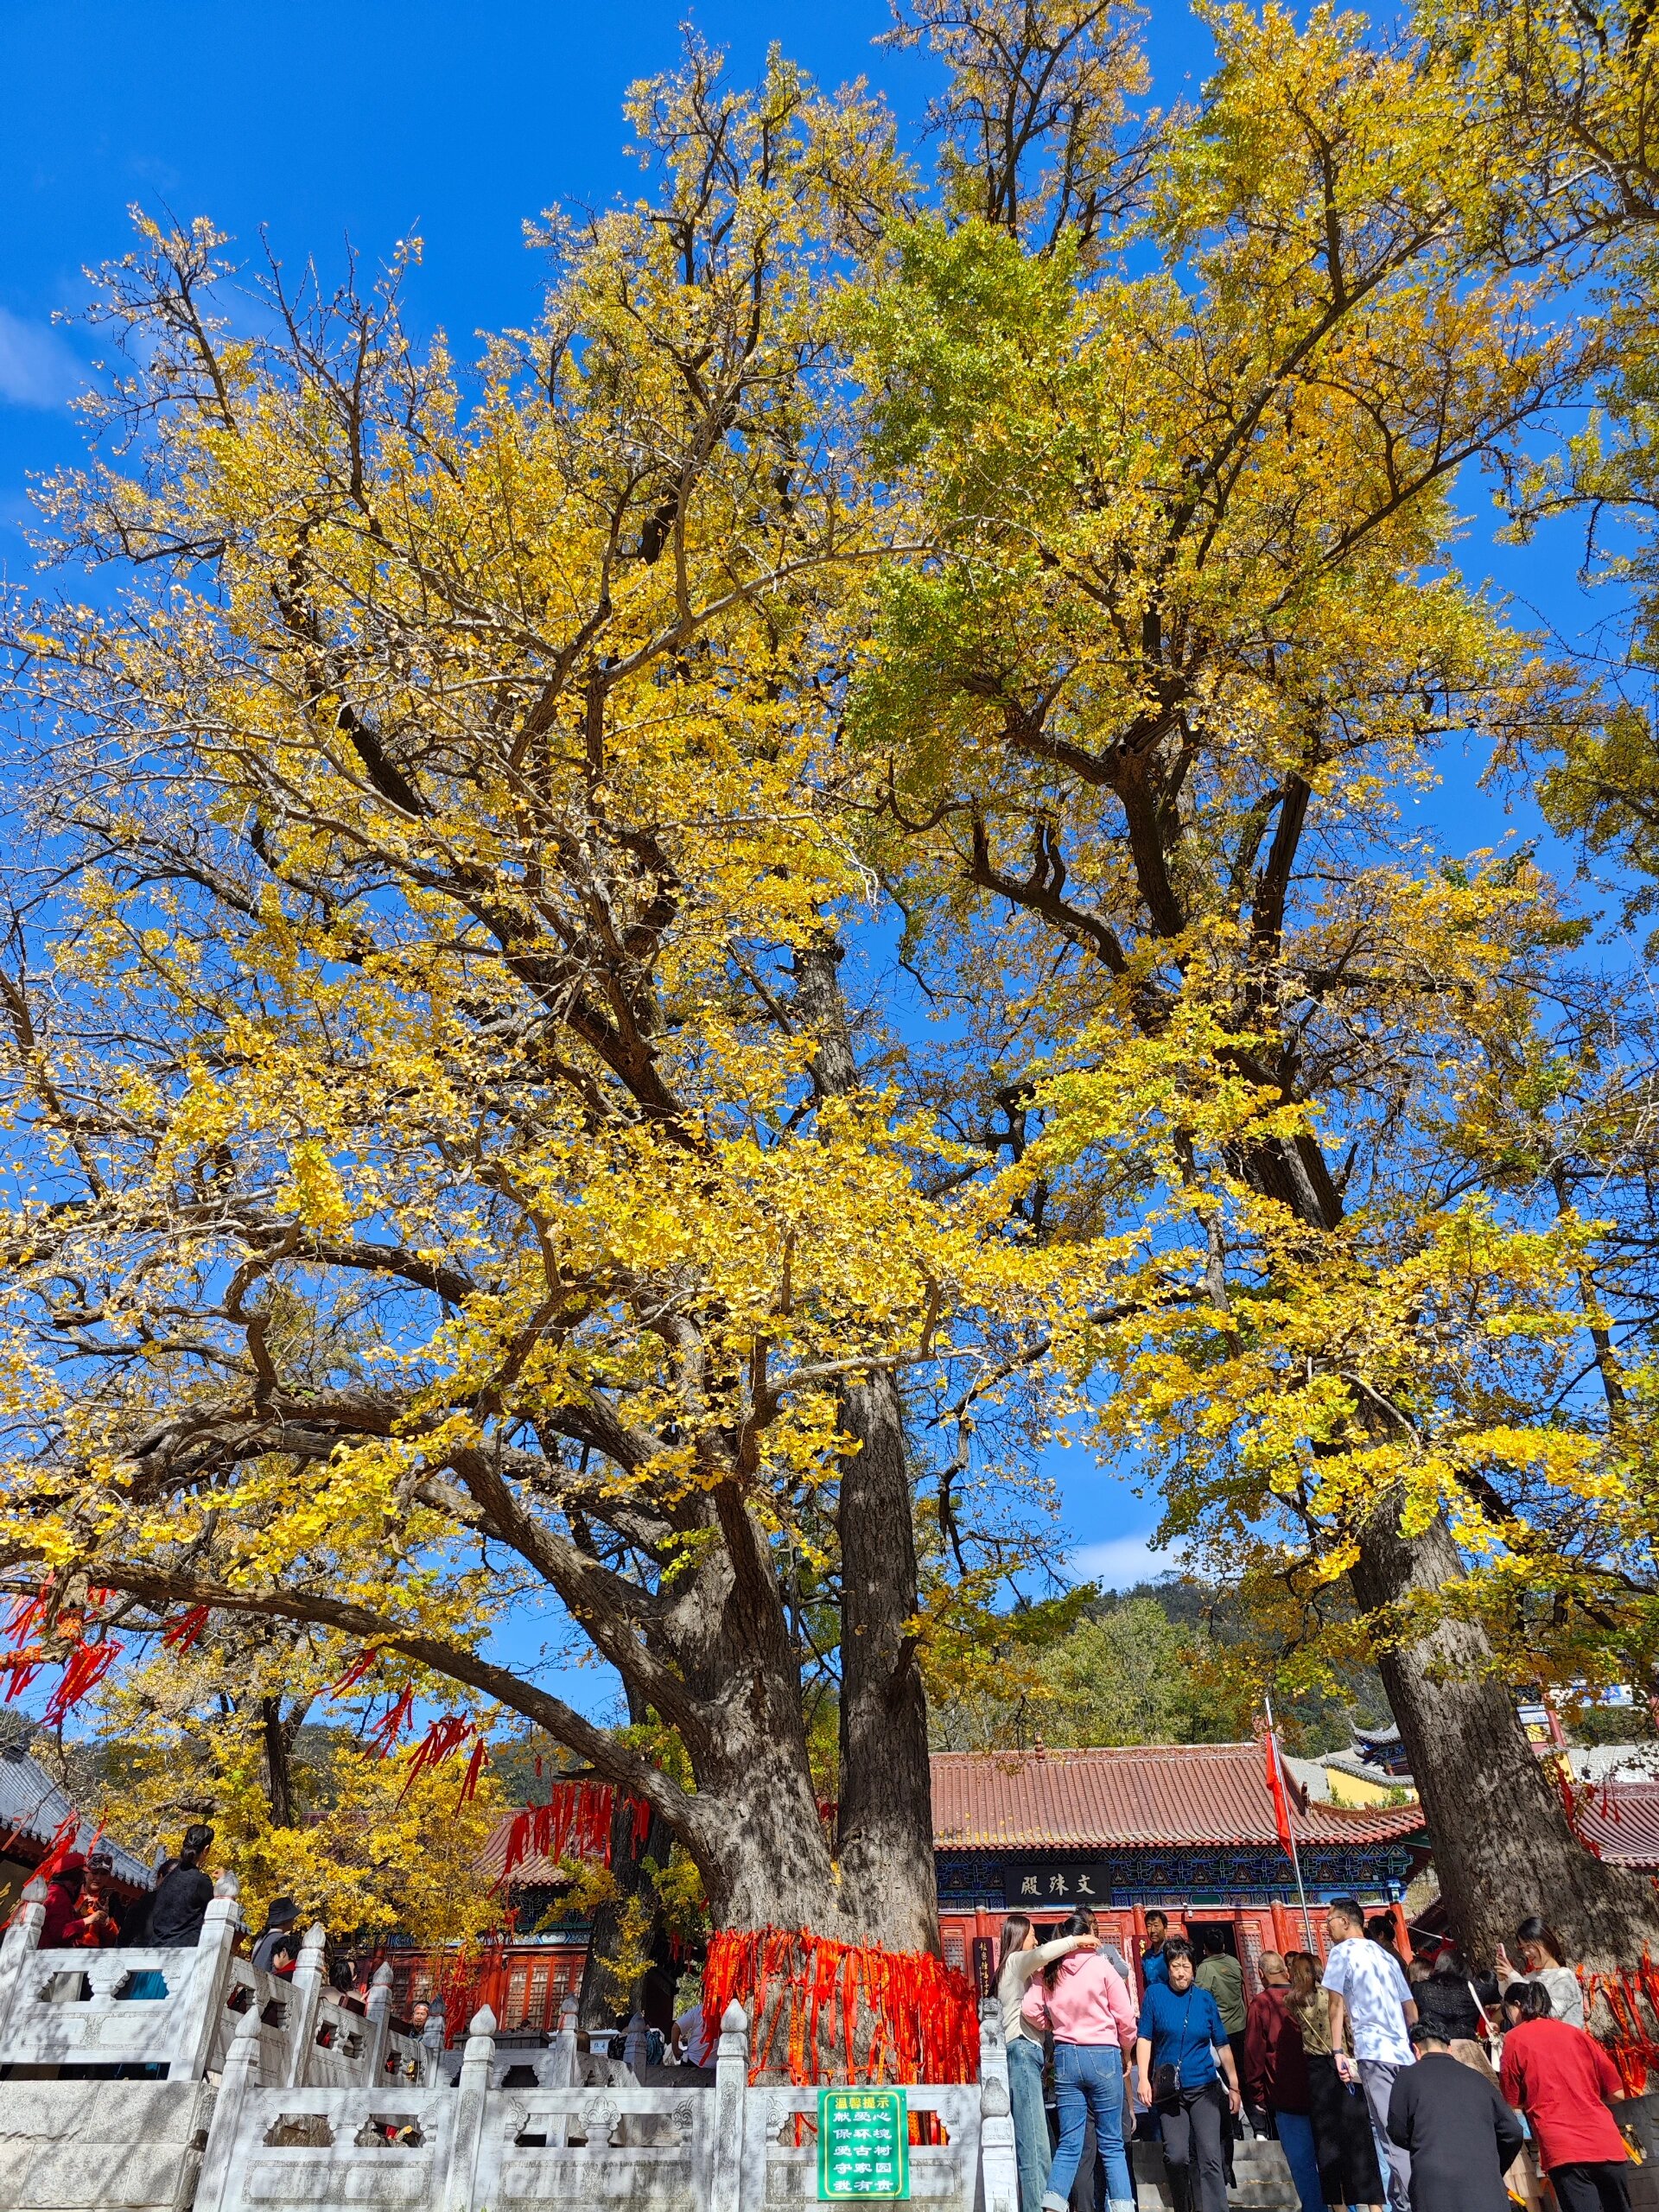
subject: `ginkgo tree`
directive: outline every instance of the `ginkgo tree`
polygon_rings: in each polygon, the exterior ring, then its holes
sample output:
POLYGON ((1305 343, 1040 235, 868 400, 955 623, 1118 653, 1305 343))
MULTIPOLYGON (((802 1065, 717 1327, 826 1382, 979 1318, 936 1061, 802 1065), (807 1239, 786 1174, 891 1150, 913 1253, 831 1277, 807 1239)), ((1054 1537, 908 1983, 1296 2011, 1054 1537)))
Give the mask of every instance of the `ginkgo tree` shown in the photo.
MULTIPOLYGON (((1450 852, 1413 823, 1447 738, 1517 763, 1583 728, 1583 702, 1452 567, 1459 472, 1523 480, 1525 429, 1585 377, 1554 242, 1510 248, 1516 133, 1466 45, 1382 40, 1352 16, 1209 12, 1218 66, 1197 109, 1157 122, 1126 19, 1095 0, 918 0, 894 35, 942 58, 938 188, 921 184, 864 91, 821 99, 780 60, 746 98, 702 52, 632 103, 655 196, 545 238, 561 267, 537 327, 493 343, 476 379, 405 334, 391 278, 327 300, 274 272, 241 321, 216 233, 149 227, 101 298, 132 359, 101 412, 118 450, 47 495, 62 555, 124 569, 121 597, 18 609, 12 694, 29 719, 6 975, 11 1152, 1 1562, 27 1605, 31 1659, 90 1688, 112 1637, 137 1647, 194 1613, 283 1623, 304 1679, 374 1704, 389 1741, 423 1700, 517 1713, 663 1819, 728 1929, 785 1923, 905 1950, 936 1942, 925 1683, 984 1679, 983 1605, 1025 1554, 1017 1487, 988 1477, 1070 1406, 1163 1490, 1170 1534, 1312 1629, 1300 1665, 1375 1656, 1408 1741, 1461 1932, 1482 1946, 1541 1897, 1584 1956, 1632 1955, 1658 1927, 1649 1892, 1582 1852, 1514 1716, 1528 1604, 1569 1591, 1596 1522, 1650 1542, 1638 1462, 1572 1395, 1609 1284, 1583 1181, 1549 1172, 1595 1029, 1560 1045, 1580 922, 1529 855, 1450 852), (548 1605, 622 1678, 633 1729, 597 1725, 500 1640, 548 1605), (834 1815, 823 1810, 823 1678, 835 1681, 834 1815)), ((1535 1663, 1578 1662, 1566 1632, 1535 1663)))
POLYGON ((892 532, 852 463, 828 363, 836 270, 898 188, 889 124, 868 100, 820 99, 780 62, 745 97, 696 48, 678 77, 639 92, 632 119, 657 162, 656 198, 544 236, 561 266, 535 331, 493 344, 473 386, 403 329, 397 278, 328 298, 271 271, 243 321, 219 235, 145 222, 98 306, 127 351, 102 417, 118 450, 48 494, 63 556, 126 566, 120 597, 19 612, 14 688, 37 733, 8 974, 7 1461, 0 1551, 20 1592, 41 1586, 41 1654, 164 1633, 190 1612, 270 1618, 306 1632, 305 1665, 404 1717, 447 1685, 527 1719, 667 1823, 726 1924, 781 1923, 916 1952, 937 1947, 922 1666, 1019 1534, 966 1509, 958 1468, 943 1546, 904 1418, 987 1327, 1064 1301, 993 1190, 953 1176, 950 1144, 889 1096, 840 975, 872 881, 824 790, 829 741, 865 574, 892 532), (499 1654, 493 1631, 539 1604, 569 1621, 684 1752, 683 1777, 499 1654), (837 1807, 827 1829, 809 1746, 803 1683, 827 1665, 838 1682, 837 1807))
MULTIPOLYGON (((1605 1294, 1586 1179, 1566 1191, 1497 1141, 1493 1101, 1563 1059, 1559 1013, 1583 925, 1529 855, 1448 850, 1416 815, 1448 738, 1501 762, 1570 740, 1585 710, 1573 689, 1453 567, 1454 485, 1478 464, 1513 488, 1529 468, 1524 433, 1591 369, 1564 294, 1573 266, 1543 246, 1517 268, 1492 217, 1516 176, 1513 136, 1475 93, 1466 47, 1377 36, 1355 15, 1207 10, 1217 63, 1198 109, 1169 127, 1142 204, 1104 250, 1090 222, 1064 220, 1079 173, 1010 129, 989 160, 984 105, 962 99, 938 118, 982 195, 910 226, 859 322, 874 454, 928 551, 890 564, 849 716, 849 741, 891 779, 872 843, 906 910, 912 957, 957 1017, 930 1080, 954 1090, 962 1134, 1024 1166, 1033 1235, 1136 1239, 1077 1356, 1103 1445, 1162 1492, 1166 1530, 1294 1632, 1301 1669, 1375 1655, 1412 1760, 1455 1923, 1484 1952, 1541 1902, 1580 1956, 1632 1958, 1659 1928, 1647 1887, 1585 1852, 1515 1715, 1514 1684, 1583 1661, 1584 1640, 1526 1635, 1584 1584, 1586 1554, 1651 1557, 1654 1528, 1641 1464, 1574 1395, 1605 1294), (1027 189, 991 188, 1001 168, 1024 162, 1027 189)), ((1627 1611, 1625 1664, 1644 1639, 1627 1611)))

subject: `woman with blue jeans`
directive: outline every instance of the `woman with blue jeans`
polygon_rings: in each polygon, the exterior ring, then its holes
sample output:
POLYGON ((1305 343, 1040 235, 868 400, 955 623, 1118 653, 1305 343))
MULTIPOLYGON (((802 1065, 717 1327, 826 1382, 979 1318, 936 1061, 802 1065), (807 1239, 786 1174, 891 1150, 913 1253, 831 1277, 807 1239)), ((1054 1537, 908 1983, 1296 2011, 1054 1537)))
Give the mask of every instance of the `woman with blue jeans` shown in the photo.
POLYGON ((1002 2017, 1020 2188, 1020 2212, 1039 2212, 1050 2161, 1050 2146, 1043 2092, 1044 2058, 1040 2028, 1034 2036, 1024 2027, 1020 2008, 1035 1974, 1075 1951, 1096 1948, 1097 1940, 1091 1933, 1071 1933, 1039 1946, 1030 1916, 1020 1911, 1008 1915, 1002 1930, 997 1990, 1002 2017))
MULTIPOLYGON (((1033 1983, 1021 2008, 1026 2032, 1054 2037, 1054 2080, 1059 2138, 1040 2200, 1041 2212, 1066 2212, 1090 2120, 1093 2117, 1096 2138, 1096 2198, 1103 2212, 1134 2212, 1134 2196, 1124 2140, 1125 2082, 1123 2056, 1134 2040, 1135 2020, 1127 1984, 1104 1955, 1079 1944, 1072 1955, 1050 1964, 1033 1983)), ((1062 1936, 1091 1936, 1093 1924, 1084 1914, 1075 1914, 1062 1926, 1062 1936)))
POLYGON ((1291 1976, 1284 1958, 1274 1951, 1262 1952, 1256 1966, 1262 1986, 1249 2005, 1244 2036, 1245 2092, 1248 2102, 1267 2111, 1287 2159, 1303 2212, 1324 2212, 1325 2199, 1311 2114, 1312 2095, 1307 2058, 1300 2026, 1286 2008, 1291 1976))

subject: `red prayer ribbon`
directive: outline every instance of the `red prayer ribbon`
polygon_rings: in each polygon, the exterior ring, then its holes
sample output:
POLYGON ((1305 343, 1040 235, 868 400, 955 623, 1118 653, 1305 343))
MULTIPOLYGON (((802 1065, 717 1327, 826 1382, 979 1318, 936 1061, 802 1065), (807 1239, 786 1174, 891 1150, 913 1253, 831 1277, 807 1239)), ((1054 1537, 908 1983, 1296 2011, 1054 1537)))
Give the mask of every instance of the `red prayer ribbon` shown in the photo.
POLYGON ((790 2081, 801 2085, 834 2079, 868 2082, 969 2082, 978 2078, 979 2038, 976 1996, 971 1981, 931 1954, 903 1954, 771 1927, 716 1931, 709 1946, 702 1993, 704 2020, 716 2025, 734 1998, 744 2005, 751 2019, 751 2080, 771 2069, 781 2026, 790 2081), (868 2039, 861 2068, 858 2055, 860 2014, 868 2015, 868 2039), (782 1985, 785 1993, 768 2014, 767 1996, 782 1985))
MULTIPOLYGON (((525 1859, 539 1855, 555 1862, 571 1857, 609 1866, 616 1794, 611 1784, 588 1780, 552 1782, 547 1802, 524 1808, 514 1815, 508 1827, 504 1864, 497 1886, 502 1885, 525 1859)), ((648 1802, 631 1799, 633 1846, 636 1854, 641 1851, 649 1834, 652 1814, 648 1802)))

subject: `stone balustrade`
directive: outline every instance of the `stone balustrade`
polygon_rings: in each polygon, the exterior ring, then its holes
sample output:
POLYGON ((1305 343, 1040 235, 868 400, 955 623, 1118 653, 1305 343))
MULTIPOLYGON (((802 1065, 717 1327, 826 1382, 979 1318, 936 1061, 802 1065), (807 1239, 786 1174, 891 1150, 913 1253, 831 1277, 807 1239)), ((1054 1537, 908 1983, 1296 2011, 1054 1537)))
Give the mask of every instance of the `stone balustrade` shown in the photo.
MULTIPOLYGON (((195 2212, 353 2212, 366 2205, 432 2207, 432 2212, 520 2212, 575 2205, 639 2212, 762 2212, 816 2197, 815 2089, 749 2086, 747 2020, 735 2003, 723 2019, 713 2084, 639 2088, 625 2078, 558 2086, 509 2086, 487 2008, 473 2019, 456 2080, 345 2091, 260 2086, 257 2036, 249 2024, 226 2063, 195 2198, 195 2212)), ((910 2199, 947 2212, 1017 2212, 1017 2180, 1005 2057, 994 2007, 982 2024, 982 2082, 969 2086, 915 2085, 906 2091, 910 2112, 932 2118, 911 2154, 910 2199)), ((575 2061, 574 2034, 557 2063, 568 2071, 575 2061)))
MULTIPOLYGON (((723 2019, 712 2083, 666 2078, 643 2088, 644 2024, 632 2023, 620 2058, 579 2048, 572 2005, 550 2044, 532 2049, 503 2037, 487 2009, 474 2017, 462 2051, 445 2052, 438 2032, 419 2041, 391 2028, 390 1971, 382 1969, 362 2010, 327 1986, 322 1929, 309 1930, 291 1981, 261 1974, 232 1949, 239 1923, 235 1881, 223 1878, 195 1950, 42 1950, 43 1890, 35 1883, 0 1943, 0 2066, 6 2080, 7 2128, 0 2133, 0 2212, 346 2212, 373 2205, 431 2208, 431 2212, 525 2212, 575 2205, 631 2212, 765 2212, 816 2196, 815 2090, 748 2084, 748 2023, 735 2004, 723 2019)), ((1017 2182, 1001 2019, 992 2004, 982 2021, 981 2082, 972 2086, 916 2085, 907 2091, 911 2112, 930 2116, 911 2155, 911 2197, 941 2212, 1017 2212, 1017 2182)))
POLYGON ((262 2081, 283 2086, 362 2087, 425 2065, 420 2041, 391 2027, 390 1968, 378 1971, 363 2010, 327 1985, 323 1927, 310 1929, 291 1979, 266 1974, 234 1953, 241 1923, 236 1878, 221 1876, 194 1948, 42 1948, 45 1885, 31 1881, 0 1943, 0 2066, 11 2081, 86 2077, 90 2069, 155 2079, 200 2082, 221 2068, 238 2031, 245 2027, 257 2039, 262 2081))

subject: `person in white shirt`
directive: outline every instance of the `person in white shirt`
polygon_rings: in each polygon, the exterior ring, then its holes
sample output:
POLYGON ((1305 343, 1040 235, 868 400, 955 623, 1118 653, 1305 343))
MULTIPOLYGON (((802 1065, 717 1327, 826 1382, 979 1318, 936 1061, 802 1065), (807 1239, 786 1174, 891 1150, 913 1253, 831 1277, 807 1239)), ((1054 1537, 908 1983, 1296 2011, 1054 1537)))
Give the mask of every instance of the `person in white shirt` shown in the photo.
POLYGON ((1564 1962, 1566 1946, 1548 1923, 1537 1916, 1524 1918, 1516 1931, 1516 1942, 1525 1965, 1521 1968, 1514 1967, 1503 1944, 1497 1946, 1495 1961, 1500 1988, 1505 1992, 1516 1980, 1535 1982, 1550 1996, 1552 2014, 1581 2029, 1586 2026, 1584 1992, 1576 1972, 1564 1962))
POLYGON ((718 2032, 709 2033, 705 2031, 702 2006, 696 2002, 675 2018, 673 2031, 673 2048, 676 2055, 683 2064, 705 2069, 713 2067, 718 2044, 718 2032))
MULTIPOLYGON (((1355 1899, 1340 1897, 1329 1905, 1326 1924, 1332 1944, 1321 1984, 1327 1995, 1333 2052, 1344 2052, 1344 2020, 1350 2035, 1393 2212, 1409 2212, 1410 2166, 1409 2152, 1392 2141, 1388 2131, 1388 2113, 1396 2074, 1414 2059, 1409 2031, 1419 2015, 1404 1974, 1395 1955, 1365 1936, 1363 1910, 1355 1899)), ((1346 2063, 1338 2056, 1338 2071, 1346 2063)))

